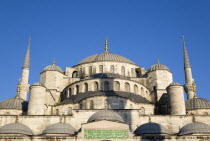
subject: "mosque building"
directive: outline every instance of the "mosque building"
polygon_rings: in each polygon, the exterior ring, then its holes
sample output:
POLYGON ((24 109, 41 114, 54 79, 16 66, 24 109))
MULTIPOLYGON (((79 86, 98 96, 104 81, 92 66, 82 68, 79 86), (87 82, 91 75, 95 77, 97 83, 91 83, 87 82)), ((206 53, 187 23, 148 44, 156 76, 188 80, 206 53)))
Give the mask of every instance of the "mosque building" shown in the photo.
POLYGON ((40 81, 29 85, 30 60, 30 46, 31 40, 28 41, 28 47, 22 69, 22 75, 17 86, 17 93, 15 97, 0 102, 0 141, 98 141, 130 141, 171 140, 175 141, 188 140, 210 140, 210 101, 196 96, 196 87, 186 47, 185 41, 183 36, 184 71, 185 73, 185 84, 182 85, 177 82, 173 82, 173 75, 168 67, 158 62, 147 70, 125 57, 108 52, 108 38, 105 42, 105 50, 103 53, 90 56, 84 59, 74 66, 62 70, 54 61, 51 65, 46 66, 40 74, 40 81), (184 90, 187 95, 187 100, 184 99, 184 90))

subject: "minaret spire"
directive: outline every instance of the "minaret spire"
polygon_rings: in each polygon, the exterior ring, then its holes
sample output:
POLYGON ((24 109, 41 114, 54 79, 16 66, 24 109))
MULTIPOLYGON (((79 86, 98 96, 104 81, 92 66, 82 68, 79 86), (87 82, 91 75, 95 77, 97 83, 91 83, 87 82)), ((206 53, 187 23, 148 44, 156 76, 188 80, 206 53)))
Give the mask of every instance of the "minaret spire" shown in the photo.
POLYGON ((185 83, 184 87, 187 94, 187 98, 190 99, 192 99, 196 97, 196 86, 194 82, 194 80, 192 76, 192 70, 191 68, 189 59, 186 47, 186 45, 185 40, 183 35, 182 38, 182 39, 184 51, 184 63, 185 79, 185 83))
POLYGON ((26 54, 24 61, 23 68, 27 68, 30 69, 30 47, 31 37, 29 37, 28 44, 28 46, 26 54))
POLYGON ((108 53, 108 37, 106 37, 105 46, 105 53, 108 53))
POLYGON ((183 44, 184 52, 184 68, 191 68, 189 59, 186 47, 186 45, 185 40, 183 35, 182 37, 183 44))

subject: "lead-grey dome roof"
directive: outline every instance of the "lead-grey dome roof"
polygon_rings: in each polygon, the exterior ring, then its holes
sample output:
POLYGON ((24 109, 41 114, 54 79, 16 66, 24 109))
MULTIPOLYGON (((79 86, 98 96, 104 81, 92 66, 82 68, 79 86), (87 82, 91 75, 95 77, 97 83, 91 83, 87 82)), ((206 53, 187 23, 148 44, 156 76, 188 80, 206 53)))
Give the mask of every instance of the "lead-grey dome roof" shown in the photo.
POLYGON ((51 65, 46 66, 43 71, 58 71, 62 73, 63 72, 61 68, 59 67, 53 62, 53 64, 51 65))
POLYGON ((122 56, 116 54, 108 53, 105 52, 105 53, 98 54, 90 56, 79 62, 78 65, 86 63, 96 62, 103 61, 111 61, 122 62, 126 63, 135 64, 135 63, 128 59, 122 56))
POLYGON ((111 121, 120 122, 124 122, 123 118, 117 113, 112 110, 102 110, 98 112, 97 112, 91 116, 88 120, 88 122, 100 121, 103 120, 111 121))
POLYGON ((152 66, 148 69, 148 73, 149 72, 157 70, 165 70, 170 71, 168 67, 162 64, 158 64, 160 63, 156 64, 152 66))
POLYGON ((53 124, 47 127, 43 132, 43 134, 68 134, 72 135, 75 134, 75 130, 76 131, 71 125, 64 123, 57 123, 53 124))
POLYGON ((192 122, 194 123, 190 123, 181 128, 178 134, 179 135, 184 135, 198 133, 204 133, 202 134, 210 133, 210 126, 204 123, 198 122, 192 122))
POLYGON ((0 134, 20 134, 29 135, 33 135, 33 133, 31 129, 25 125, 20 123, 12 123, 4 125, 1 129, 0 127, 0 134))
POLYGON ((0 105, 0 109, 14 109, 26 111, 27 109, 27 101, 24 101, 23 99, 16 97, 14 98, 7 99, 1 102, 0 105))
POLYGON ((210 109, 210 101, 202 98, 192 98, 194 99, 190 99, 185 102, 186 108, 187 110, 198 109, 210 109))
POLYGON ((134 132, 136 135, 147 134, 169 134, 169 131, 163 126, 157 123, 149 122, 151 123, 146 123, 138 127, 134 132))

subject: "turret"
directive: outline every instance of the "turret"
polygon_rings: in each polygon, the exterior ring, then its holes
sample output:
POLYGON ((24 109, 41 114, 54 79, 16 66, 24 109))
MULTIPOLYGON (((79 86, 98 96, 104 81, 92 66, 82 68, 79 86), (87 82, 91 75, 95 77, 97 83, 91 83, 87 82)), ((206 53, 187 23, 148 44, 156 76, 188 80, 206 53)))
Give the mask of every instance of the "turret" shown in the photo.
POLYGON ((169 96, 170 114, 173 115, 186 115, 186 110, 184 97, 184 93, 183 86, 182 86, 178 83, 174 82, 172 83, 167 87, 167 91, 169 96))
POLYGON ((46 92, 46 88, 42 86, 39 82, 35 83, 30 87, 30 95, 28 107, 28 115, 44 115, 45 113, 45 102, 46 92))
MULTIPOLYGON (((55 61, 53 61, 52 65, 49 65, 46 67, 44 69, 41 73, 40 78, 40 83, 50 91, 52 95, 54 100, 56 100, 53 102, 59 102, 60 98, 60 94, 63 89, 66 86, 62 83, 65 83, 63 78, 66 76, 64 75, 62 69, 55 64, 55 61)), ((50 104, 55 104, 53 103, 47 103, 50 104)))
POLYGON ((29 91, 29 87, 30 85, 28 83, 29 78, 30 62, 30 43, 31 39, 29 39, 28 42, 28 47, 24 61, 24 63, 22 69, 22 76, 20 80, 18 86, 19 84, 19 97, 22 99, 26 100, 28 91, 29 91))
POLYGON ((186 47, 186 42, 185 44, 184 36, 182 37, 184 52, 184 63, 185 79, 185 85, 184 87, 187 94, 187 99, 191 99, 195 97, 196 87, 195 82, 194 84, 194 80, 192 76, 192 70, 191 68, 189 59, 186 47))
POLYGON ((173 82, 172 74, 168 68, 164 65, 160 64, 159 60, 158 63, 149 68, 149 69, 147 73, 148 86, 153 94, 152 97, 153 95, 152 101, 154 102, 158 102, 161 96, 165 93, 166 93, 166 89, 169 85, 170 84, 173 82))

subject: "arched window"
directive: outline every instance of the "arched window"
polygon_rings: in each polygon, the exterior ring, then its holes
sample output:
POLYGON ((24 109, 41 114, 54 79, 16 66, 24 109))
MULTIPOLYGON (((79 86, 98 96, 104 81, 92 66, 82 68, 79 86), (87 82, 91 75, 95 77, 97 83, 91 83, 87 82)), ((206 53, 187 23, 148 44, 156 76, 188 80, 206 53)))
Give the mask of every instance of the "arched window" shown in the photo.
POLYGON ((141 89, 141 95, 144 96, 144 90, 142 86, 141 89))
POLYGON ((130 92, 130 84, 126 82, 125 85, 125 90, 126 92, 130 92))
POLYGON ((77 71, 74 71, 72 74, 72 78, 77 78, 78 74, 77 76, 77 71))
POLYGON ((90 102, 90 109, 94 109, 94 103, 92 99, 90 102))
POLYGON ((72 94, 72 90, 73 89, 69 88, 69 96, 68 99, 72 94))
POLYGON ((88 92, 88 84, 86 82, 84 85, 84 92, 88 92))
POLYGON ((140 108, 141 112, 141 115, 145 115, 145 108, 143 107, 140 108))
POLYGON ((76 85, 76 94, 80 93, 79 92, 79 87, 80 86, 76 85))
POLYGON ((122 100, 120 100, 119 105, 119 109, 124 109, 125 108, 124 105, 124 101, 122 100))
POLYGON ((114 67, 112 64, 110 67, 110 72, 113 73, 115 72, 114 67))
POLYGON ((104 81, 104 91, 109 91, 109 82, 108 81, 104 81))
POLYGON ((136 85, 134 85, 134 93, 137 94, 138 94, 138 86, 136 85))
POLYGON ((99 67, 99 73, 103 73, 103 66, 101 64, 99 67))
POLYGON ((135 77, 134 68, 132 68, 131 71, 131 77, 135 77))
POLYGON ((95 81, 94 84, 94 91, 98 91, 99 90, 98 87, 98 82, 95 81))
POLYGON ((117 81, 115 81, 114 86, 115 91, 120 91, 120 83, 117 81))
POLYGON ((89 75, 92 75, 92 67, 90 65, 89 70, 89 75))
POLYGON ((125 76, 125 67, 123 65, 121 68, 121 75, 125 76))
POLYGON ((79 77, 82 77, 82 68, 80 68, 79 71, 79 77))

